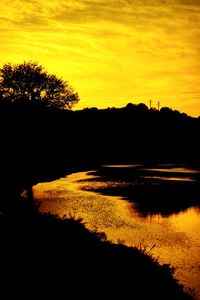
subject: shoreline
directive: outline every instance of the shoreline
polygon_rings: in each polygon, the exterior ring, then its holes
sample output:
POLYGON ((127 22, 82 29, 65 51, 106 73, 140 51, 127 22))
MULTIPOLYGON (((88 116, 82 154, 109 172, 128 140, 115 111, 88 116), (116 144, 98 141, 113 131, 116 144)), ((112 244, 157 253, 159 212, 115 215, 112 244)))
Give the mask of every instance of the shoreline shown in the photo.
MULTIPOLYGON (((48 258, 45 263, 48 270, 49 258, 52 265, 57 263, 51 258, 56 253, 60 259, 64 259, 66 253, 62 248, 68 251, 69 245, 71 250, 68 253, 69 257, 73 257, 80 262, 74 263, 79 269, 86 259, 97 277, 101 276, 95 272, 93 268, 93 264, 97 264, 98 268, 102 269, 98 261, 101 261, 105 269, 109 267, 109 273, 114 277, 117 275, 123 282, 123 290, 128 288, 130 293, 130 279, 127 272, 124 279, 121 275, 128 271, 129 265, 133 265, 133 270, 139 257, 143 263, 147 260, 152 267, 152 271, 141 264, 138 265, 138 270, 134 276, 139 285, 133 285, 136 294, 140 296, 144 293, 143 289, 146 284, 150 290, 146 295, 139 298, 144 300, 150 294, 156 299, 160 299, 160 295, 164 299, 194 299, 192 295, 195 294, 192 290, 189 295, 183 292, 183 287, 172 275, 172 269, 167 265, 161 265, 151 257, 134 248, 121 245, 117 245, 107 242, 103 233, 91 233, 78 221, 67 219, 66 221, 58 218, 55 216, 38 214, 37 208, 35 208, 31 199, 23 200, 18 193, 21 188, 25 186, 25 183, 17 184, 18 190, 11 189, 7 199, 11 201, 8 206, 5 214, 0 215, 1 223, 5 229, 3 233, 3 251, 5 247, 6 256, 13 265, 17 264, 16 258, 12 257, 8 249, 14 249, 17 241, 18 246, 17 255, 20 259, 22 263, 21 267, 25 267, 25 261, 33 267, 30 259, 34 260, 39 270, 44 263, 40 258, 39 253, 34 257, 37 248, 45 252, 48 258), (119 262, 119 257, 121 261, 120 266, 120 272, 115 270, 115 264, 119 262), (155 281, 160 282, 161 287, 154 286, 155 281), (66 231, 68 232, 67 237, 70 241, 65 240, 66 231), (92 239, 87 243, 87 235, 92 239), (112 265, 108 264, 110 260, 113 261, 112 265), (68 222, 74 224, 69 226, 68 222), (25 248, 29 253, 24 252, 25 248), (8 197, 16 197, 16 199, 10 198, 8 197), (81 261, 77 258, 82 257, 81 261), (126 277, 127 282, 123 281, 126 277), (152 285, 150 289, 150 281, 152 285), (137 253, 133 255, 132 252, 137 253), (146 278, 143 283, 144 277, 146 278)), ((55 173, 50 176, 41 176, 32 178, 32 182, 36 182, 42 178, 46 181, 51 181, 62 176, 61 172, 55 173)), ((84 170, 88 170, 88 166, 83 166, 79 168, 75 167, 68 168, 67 175, 84 170)), ((61 272, 60 268, 55 267, 56 273, 61 272)), ((80 284, 84 282, 84 278, 80 277, 80 284)), ((71 262, 67 259, 69 267, 71 262)), ((46 276, 46 270, 42 270, 46 276)), ((74 267, 72 262, 71 271, 74 267)), ((113 288, 109 287, 111 293, 113 288)), ((102 283, 106 284, 105 279, 102 283)), ((63 171, 66 176, 66 171, 63 171)))

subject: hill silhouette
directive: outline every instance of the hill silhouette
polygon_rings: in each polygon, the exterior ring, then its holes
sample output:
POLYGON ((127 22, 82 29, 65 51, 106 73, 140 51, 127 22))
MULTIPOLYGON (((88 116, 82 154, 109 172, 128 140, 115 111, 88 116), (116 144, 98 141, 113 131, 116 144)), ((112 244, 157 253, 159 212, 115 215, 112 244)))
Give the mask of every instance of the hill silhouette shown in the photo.
POLYGON ((29 162, 29 167, 34 160, 33 168, 37 166, 37 162, 48 165, 49 158, 52 164, 58 160, 62 160, 63 163, 70 162, 68 163, 86 162, 91 163, 144 161, 147 162, 167 161, 174 162, 185 162, 199 164, 199 146, 198 139, 200 128, 200 118, 193 118, 177 111, 174 111, 168 108, 163 108, 159 111, 154 109, 149 109, 143 104, 136 105, 130 104, 123 108, 95 109, 97 108, 86 109, 79 111, 74 111, 54 109, 41 107, 30 103, 21 105, 4 103, 0 103, 0 124, 2 129, 2 141, 4 153, 12 160, 22 161, 26 158, 29 162))

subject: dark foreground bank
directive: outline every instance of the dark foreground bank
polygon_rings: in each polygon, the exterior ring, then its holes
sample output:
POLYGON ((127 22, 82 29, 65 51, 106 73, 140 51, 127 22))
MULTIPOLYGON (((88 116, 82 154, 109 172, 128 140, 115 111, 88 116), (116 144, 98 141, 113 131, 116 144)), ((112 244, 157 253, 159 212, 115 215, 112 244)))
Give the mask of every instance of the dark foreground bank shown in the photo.
POLYGON ((80 220, 68 219, 61 219, 52 215, 43 215, 39 214, 32 200, 28 198, 24 199, 18 196, 15 208, 8 211, 3 211, 0 216, 0 226, 2 230, 1 239, 1 248, 2 266, 1 271, 3 275, 1 282, 2 289, 8 282, 7 296, 14 290, 16 295, 26 295, 27 299, 35 294, 39 297, 43 292, 46 297, 51 293, 56 292, 56 299, 60 299, 63 296, 68 299, 75 298, 79 295, 82 298, 113 298, 118 297, 125 299, 193 299, 192 295, 187 294, 183 292, 183 287, 173 277, 173 270, 167 265, 161 265, 144 251, 122 245, 115 245, 105 240, 106 236, 102 233, 92 233, 86 229, 80 220))

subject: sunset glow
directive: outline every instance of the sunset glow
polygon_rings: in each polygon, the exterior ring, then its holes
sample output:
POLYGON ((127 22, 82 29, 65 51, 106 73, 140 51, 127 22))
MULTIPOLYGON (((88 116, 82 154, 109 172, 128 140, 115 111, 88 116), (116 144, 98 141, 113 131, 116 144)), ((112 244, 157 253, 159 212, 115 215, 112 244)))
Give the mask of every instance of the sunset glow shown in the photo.
POLYGON ((48 72, 52 72, 66 79, 80 95, 80 103, 76 106, 76 110, 86 107, 120 107, 125 105, 129 102, 138 103, 143 102, 149 105, 149 100, 153 99, 153 106, 157 106, 159 100, 162 106, 168 106, 194 116, 200 116, 200 43, 200 0, 97 0, 28 0, 1 0, 0 7, 0 66, 8 62, 22 62, 26 60, 38 61, 48 72))

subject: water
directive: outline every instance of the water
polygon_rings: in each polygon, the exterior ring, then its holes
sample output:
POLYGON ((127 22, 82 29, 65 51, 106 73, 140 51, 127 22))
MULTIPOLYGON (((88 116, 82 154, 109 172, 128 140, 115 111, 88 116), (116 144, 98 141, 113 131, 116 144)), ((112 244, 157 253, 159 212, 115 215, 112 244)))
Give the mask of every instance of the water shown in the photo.
POLYGON ((171 165, 163 165, 156 168, 144 168, 138 165, 119 166, 102 166, 101 170, 97 171, 81 172, 75 173, 51 182, 39 183, 33 187, 34 196, 36 201, 41 201, 40 211, 45 212, 51 212, 60 215, 61 217, 74 215, 77 218, 82 218, 87 228, 93 231, 101 231, 106 233, 108 239, 116 243, 121 242, 130 246, 145 247, 162 263, 168 263, 175 267, 175 276, 186 287, 193 287, 200 293, 200 210, 198 205, 199 179, 199 172, 185 167, 176 168, 171 165), (152 196, 165 198, 165 196, 168 202, 164 203, 164 209, 157 201, 153 201, 153 209, 151 209, 151 203, 144 202, 141 206, 141 201, 150 201, 152 196), (167 198, 170 194, 166 196, 166 190, 176 196, 172 199, 167 198), (182 201, 176 201, 178 196, 182 197, 182 201), (188 200, 188 195, 195 200, 193 201, 188 200), (166 203, 170 203, 166 210, 166 203), (152 193, 152 188, 156 187, 152 193))

